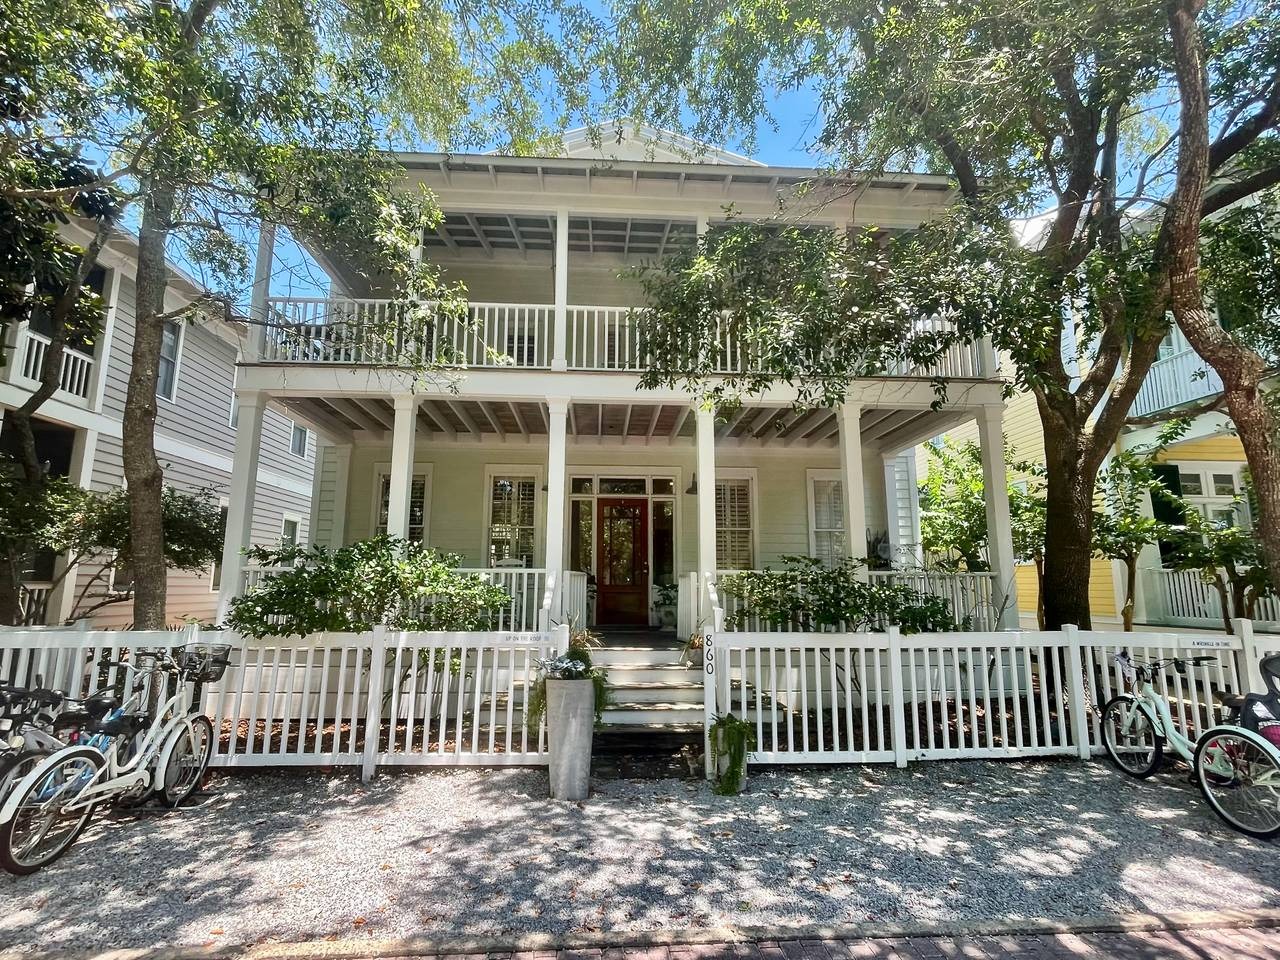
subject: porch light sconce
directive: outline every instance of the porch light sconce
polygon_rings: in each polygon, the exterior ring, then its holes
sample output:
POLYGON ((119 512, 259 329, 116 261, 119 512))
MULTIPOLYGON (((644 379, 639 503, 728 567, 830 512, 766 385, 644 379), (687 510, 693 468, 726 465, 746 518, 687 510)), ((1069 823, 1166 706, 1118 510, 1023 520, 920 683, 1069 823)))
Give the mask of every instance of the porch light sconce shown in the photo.
POLYGON ((547 483, 543 483, 541 486, 541 491, 544 492, 548 492, 549 488, 549 487, 547 483))
POLYGON ((690 485, 688 487, 684 492, 688 495, 695 495, 698 493, 697 478, 696 471, 692 476, 690 485))

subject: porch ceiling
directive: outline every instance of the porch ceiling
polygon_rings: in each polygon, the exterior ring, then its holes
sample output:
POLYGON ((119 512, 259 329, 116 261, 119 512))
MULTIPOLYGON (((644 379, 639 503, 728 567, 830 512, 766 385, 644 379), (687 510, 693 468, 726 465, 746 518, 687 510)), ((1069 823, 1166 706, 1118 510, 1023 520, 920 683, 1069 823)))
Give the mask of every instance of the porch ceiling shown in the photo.
MULTIPOLYGON (((547 436, 549 421, 546 403, 518 399, 497 400, 435 395, 421 398, 417 427, 419 437, 452 440, 513 440, 530 442, 547 436)), ((670 403, 572 402, 568 411, 568 434, 580 442, 651 443, 692 442, 696 428, 690 405, 670 403)), ((741 446, 800 447, 832 447, 839 443, 837 418, 831 409, 798 410, 788 407, 744 405, 717 420, 717 441, 741 446)), ((384 442, 394 425, 394 408, 391 399, 364 397, 314 397, 287 401, 291 413, 331 437, 350 439, 359 436, 384 442)), ((920 443, 973 416, 973 410, 875 409, 864 410, 861 419, 862 446, 895 451, 920 443)))
MULTIPOLYGON (((555 216, 450 212, 423 241, 427 248, 446 248, 453 251, 478 250, 490 255, 497 250, 507 250, 523 253, 554 250, 555 216)), ((653 219, 628 217, 571 217, 569 221, 569 247, 572 252, 633 254, 661 256, 669 246, 690 241, 697 233, 694 220, 653 219)))

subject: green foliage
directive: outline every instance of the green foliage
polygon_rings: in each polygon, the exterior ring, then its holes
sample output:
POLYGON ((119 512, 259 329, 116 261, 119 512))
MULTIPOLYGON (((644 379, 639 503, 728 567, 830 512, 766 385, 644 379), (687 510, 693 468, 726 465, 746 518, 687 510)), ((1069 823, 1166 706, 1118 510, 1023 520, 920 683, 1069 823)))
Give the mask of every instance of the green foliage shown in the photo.
POLYGON ((717 584, 722 593, 740 599, 739 611, 727 620, 730 627, 737 627, 755 619, 775 627, 852 631, 898 626, 904 633, 933 632, 955 629, 956 623, 948 601, 902 584, 871 584, 857 577, 862 564, 849 558, 830 568, 810 557, 786 556, 783 570, 746 571, 722 577, 717 584))
POLYGON ((1172 527, 1148 515, 1148 505, 1152 497, 1170 498, 1172 494, 1153 471, 1151 457, 1142 453, 1124 451, 1113 456, 1109 465, 1099 476, 1097 506, 1093 526, 1094 548, 1101 557, 1135 564, 1142 549, 1170 536, 1172 527))
POLYGON ((730 713, 716 718, 708 730, 708 738, 713 762, 716 767, 716 779, 712 790, 719 795, 736 795, 742 792, 746 773, 747 753, 756 745, 756 733, 754 724, 730 713), (722 758, 725 762, 723 771, 719 769, 722 758))
POLYGON ((397 630, 492 630, 498 609, 511 602, 507 592, 476 574, 457 573, 458 557, 436 552, 420 544, 379 536, 331 550, 321 545, 250 549, 248 558, 263 567, 285 568, 263 579, 255 589, 233 601, 226 626, 251 637, 306 635, 322 632, 367 632, 381 624, 397 630))
POLYGON ((1257 196, 1254 202, 1229 208, 1221 215, 1205 223, 1202 262, 1205 286, 1210 292, 1221 325, 1236 339, 1265 357, 1274 360, 1280 352, 1280 190, 1271 190, 1257 196))
MULTIPOLYGON (((921 540, 929 563, 945 570, 987 571, 990 567, 984 555, 988 539, 985 497, 985 483, 980 445, 971 441, 959 442, 945 436, 940 445, 926 445, 929 460, 925 477, 920 486, 921 540)), ((1013 546, 1016 560, 1033 563, 1043 559, 1046 515, 1043 466, 1015 459, 1011 448, 1006 445, 1005 458, 1013 546)))
POLYGON ((941 356, 964 332, 943 332, 939 324, 921 324, 918 305, 901 294, 915 263, 909 251, 921 241, 917 236, 881 238, 869 230, 850 236, 830 229, 733 223, 712 229, 694 245, 684 245, 662 260, 635 268, 649 307, 636 317, 649 351, 642 383, 645 388, 680 386, 724 404, 780 381, 798 388, 800 405, 839 403, 852 379, 927 365, 941 356))

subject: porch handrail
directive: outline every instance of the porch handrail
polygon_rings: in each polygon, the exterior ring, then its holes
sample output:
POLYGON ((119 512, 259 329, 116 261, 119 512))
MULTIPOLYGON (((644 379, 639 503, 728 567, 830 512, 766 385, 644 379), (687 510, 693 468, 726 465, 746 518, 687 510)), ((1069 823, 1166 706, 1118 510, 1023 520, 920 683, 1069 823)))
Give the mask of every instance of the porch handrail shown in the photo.
MULTIPOLYGON (((94 355, 64 345, 59 380, 59 389, 81 400, 88 400, 93 379, 94 355)), ((46 352, 51 342, 51 338, 26 326, 23 330, 24 342, 20 345, 21 369, 24 378, 34 381, 39 380, 46 352)))

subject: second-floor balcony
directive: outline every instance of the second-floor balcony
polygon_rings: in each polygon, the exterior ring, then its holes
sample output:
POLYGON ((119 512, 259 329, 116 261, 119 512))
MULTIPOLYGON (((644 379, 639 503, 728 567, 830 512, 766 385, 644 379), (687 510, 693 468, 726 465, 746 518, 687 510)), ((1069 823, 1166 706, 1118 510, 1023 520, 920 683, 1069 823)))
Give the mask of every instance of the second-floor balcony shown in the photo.
MULTIPOLYGON (((644 308, 601 305, 567 305, 560 320, 555 304, 471 302, 461 317, 430 304, 383 299, 269 298, 258 360, 265 363, 399 366, 424 360, 465 368, 564 369, 578 371, 640 372, 651 366, 654 353, 644 331, 644 308)), ((884 376, 988 379, 995 376, 995 361, 988 341, 952 344, 934 363, 915 365, 905 361, 885 369, 884 376)), ((751 348, 727 317, 710 345, 710 369, 725 374, 753 370, 751 348)), ((950 329, 947 320, 926 319, 913 332, 946 336, 950 329)))
MULTIPOLYGON (((0 372, 0 377, 7 376, 13 383, 33 390, 38 384, 51 339, 23 322, 18 325, 9 366, 0 372)), ((92 354, 65 346, 62 357, 57 398, 78 406, 89 406, 93 398, 95 379, 94 375, 96 360, 92 354)))
POLYGON ((1145 416, 1207 398, 1221 392, 1223 385, 1217 373, 1194 350, 1186 349, 1156 361, 1152 366, 1133 404, 1132 416, 1145 416))

